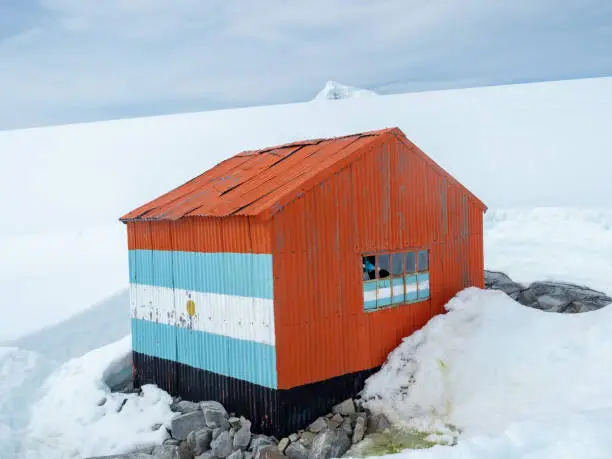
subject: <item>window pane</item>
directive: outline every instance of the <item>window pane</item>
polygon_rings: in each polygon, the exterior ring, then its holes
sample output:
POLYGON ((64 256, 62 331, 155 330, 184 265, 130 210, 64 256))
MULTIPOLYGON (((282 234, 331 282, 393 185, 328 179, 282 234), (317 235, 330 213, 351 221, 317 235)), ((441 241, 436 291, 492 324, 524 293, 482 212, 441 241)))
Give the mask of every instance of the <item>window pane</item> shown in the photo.
POLYGON ((426 251, 420 251, 419 253, 418 264, 418 268, 420 272, 426 271, 429 269, 428 256, 428 252, 426 251))
POLYGON ((389 277, 390 265, 390 255, 378 255, 377 258, 377 262, 379 270, 379 278, 383 279, 389 277))
POLYGON ((401 254, 393 254, 392 257, 392 269, 391 271, 393 275, 401 275, 403 272, 403 255, 401 254))
POLYGON ((407 252, 405 255, 405 272, 408 273, 412 273, 416 272, 416 254, 413 252, 407 252))
POLYGON ((403 276, 396 277, 394 276, 391 281, 392 285, 392 301, 391 299, 392 304, 399 304, 404 302, 405 296, 404 284, 404 280, 403 276))
POLYGON ((366 256, 362 257, 362 261, 363 275, 364 280, 371 279, 369 280, 375 279, 375 262, 376 264, 375 256, 366 256))
POLYGON ((382 279, 377 281, 378 285, 377 286, 377 308, 387 306, 391 304, 391 283, 390 279, 382 279))

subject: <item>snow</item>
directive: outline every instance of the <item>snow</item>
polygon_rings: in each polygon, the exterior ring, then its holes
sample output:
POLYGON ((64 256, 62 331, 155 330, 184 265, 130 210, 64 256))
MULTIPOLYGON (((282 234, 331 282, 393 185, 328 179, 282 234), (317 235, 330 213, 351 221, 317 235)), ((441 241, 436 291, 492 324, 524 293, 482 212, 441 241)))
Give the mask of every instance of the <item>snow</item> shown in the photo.
POLYGON ((373 411, 385 413, 397 426, 435 431, 445 424, 457 426, 462 431, 457 447, 439 447, 426 452, 401 453, 410 458, 487 458, 491 457, 520 458, 576 457, 587 458, 612 457, 612 444, 609 440, 609 424, 612 419, 612 370, 606 363, 612 350, 612 307, 588 313, 571 315, 555 314, 523 307, 501 292, 469 288, 457 295, 447 306, 447 315, 435 317, 421 330, 406 339, 391 353, 382 370, 367 381, 363 393, 373 411), (571 451, 581 452, 573 457, 571 451))
POLYGON ((612 296, 612 209, 548 208, 532 208, 530 209, 515 209, 491 210, 485 216, 484 224, 485 246, 485 264, 488 269, 503 271, 518 282, 527 284, 536 280, 565 281, 585 285, 612 296))
POLYGON ((352 98, 358 98, 375 96, 379 95, 372 91, 353 87, 333 81, 327 81, 323 89, 315 96, 314 101, 347 99, 352 98))
POLYGON ((98 227, 0 237, 0 252, 3 256, 3 261, 0 265, 0 312, 2 316, 0 323, 0 343, 8 341, 58 323, 89 306, 105 299, 112 294, 126 288, 128 279, 127 238, 123 224, 117 223, 98 227), (15 313, 16 309, 23 313, 15 313))
POLYGON ((591 79, 354 98, 324 103, 306 103, 121 120, 0 132, 0 152, 3 162, 0 172, 0 196, 14 197, 3 202, 4 219, 0 232, 0 250, 4 257, 0 269, 1 310, 0 343, 58 323, 127 286, 126 231, 116 220, 120 215, 182 183, 238 151, 269 146, 305 138, 333 136, 399 125, 406 135, 493 208, 556 205, 585 207, 608 206, 611 139, 608 125, 612 115, 612 78, 591 79), (33 311, 26 316, 11 311, 33 311))
POLYGON ((42 388, 43 395, 33 406, 30 422, 25 429, 22 442, 18 450, 18 457, 37 459, 41 457, 50 458, 73 458, 128 452, 135 448, 160 444, 168 435, 165 427, 169 427, 173 414, 170 409, 171 396, 152 385, 143 386, 143 395, 112 393, 104 381, 126 368, 131 369, 131 337, 122 339, 62 365, 47 379, 42 388), (153 430, 156 423, 158 428, 153 430))
MULTIPOLYGON (((165 430, 151 431, 153 423, 169 423, 168 394, 147 386, 144 398, 110 393, 107 384, 129 364, 129 325, 125 290, 128 282, 125 227, 115 221, 120 215, 204 171, 235 152, 307 138, 340 135, 397 125, 418 145, 492 207, 485 219, 485 267, 506 272, 520 282, 550 279, 582 283, 612 294, 612 214, 609 203, 610 138, 608 125, 612 115, 612 77, 582 80, 371 97, 178 115, 0 132, 0 188, 5 216, 0 232, 0 292, 0 448, 3 458, 79 457, 90 454, 106 454, 161 440, 165 430)), ((581 315, 563 316, 526 309, 498 293, 468 290, 451 303, 449 315, 436 318, 400 346, 381 373, 370 380, 368 391, 385 395, 379 406, 401 423, 445 432, 443 422, 454 422, 464 430, 457 447, 399 454, 419 458, 486 458, 611 457, 605 430, 612 420, 611 398, 606 391, 611 379, 606 364, 610 349, 609 308, 581 315), (414 368, 418 382, 406 397, 400 390, 414 368)))

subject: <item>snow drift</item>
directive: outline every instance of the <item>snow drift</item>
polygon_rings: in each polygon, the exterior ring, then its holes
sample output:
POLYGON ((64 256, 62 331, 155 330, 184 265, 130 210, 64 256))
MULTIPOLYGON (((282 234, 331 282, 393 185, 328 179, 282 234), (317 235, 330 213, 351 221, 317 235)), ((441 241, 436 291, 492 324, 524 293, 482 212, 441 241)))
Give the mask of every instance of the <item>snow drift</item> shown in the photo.
POLYGON ((607 433, 597 424, 603 419, 612 420, 612 369, 606 364, 612 351, 612 307, 577 315, 551 314, 519 305, 503 293, 469 288, 457 295, 447 306, 447 314, 433 318, 423 329, 408 337, 389 356, 382 369, 368 380, 362 394, 372 411, 385 413, 397 426, 443 432, 443 425, 454 425, 462 431, 458 446, 453 451, 441 447, 409 457, 501 457, 508 458, 549 457, 548 452, 559 452, 562 445, 571 451, 582 445, 590 443, 579 457, 605 457, 585 454, 605 447, 608 454, 612 454, 612 444, 607 433), (531 456, 540 446, 548 453, 531 456))
POLYGON ((31 420, 26 429, 16 457, 27 459, 52 458, 74 458, 127 452, 135 448, 160 444, 168 435, 165 427, 169 427, 173 414, 170 408, 173 399, 166 393, 154 386, 143 386, 143 395, 112 393, 107 383, 127 369, 131 369, 131 336, 123 339, 65 363, 52 373, 41 388, 42 398, 32 405, 31 420))

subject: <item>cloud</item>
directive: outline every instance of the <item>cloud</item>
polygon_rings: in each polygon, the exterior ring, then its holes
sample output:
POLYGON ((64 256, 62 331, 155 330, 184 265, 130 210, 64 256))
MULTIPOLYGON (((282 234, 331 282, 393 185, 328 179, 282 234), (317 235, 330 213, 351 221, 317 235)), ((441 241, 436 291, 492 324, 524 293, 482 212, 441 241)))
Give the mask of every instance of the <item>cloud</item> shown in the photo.
POLYGON ((612 74, 612 64, 608 57, 612 51, 612 5, 606 0, 525 0, 492 2, 487 0, 434 0, 427 2, 412 0, 312 0, 308 2, 213 0, 104 0, 43 0, 39 3, 24 1, 19 8, 0 6, 0 15, 13 25, 0 38, 0 128, 202 109, 309 100, 328 78, 384 92, 612 74))

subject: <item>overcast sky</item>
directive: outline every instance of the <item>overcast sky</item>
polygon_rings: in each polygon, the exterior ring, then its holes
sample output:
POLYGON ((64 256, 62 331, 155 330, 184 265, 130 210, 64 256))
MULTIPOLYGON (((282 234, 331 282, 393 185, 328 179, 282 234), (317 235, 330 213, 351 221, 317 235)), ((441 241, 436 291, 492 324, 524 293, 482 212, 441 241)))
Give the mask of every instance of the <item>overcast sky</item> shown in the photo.
POLYGON ((0 0, 0 129, 124 117, 310 100, 328 79, 385 93, 518 82, 612 75, 612 0, 310 0, 306 1, 254 0, 0 0))

